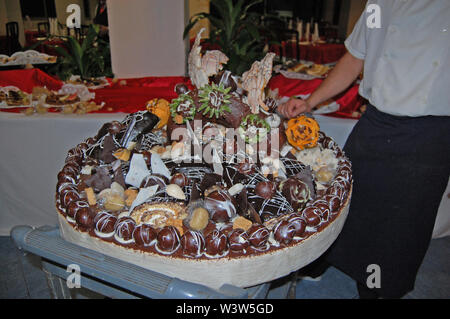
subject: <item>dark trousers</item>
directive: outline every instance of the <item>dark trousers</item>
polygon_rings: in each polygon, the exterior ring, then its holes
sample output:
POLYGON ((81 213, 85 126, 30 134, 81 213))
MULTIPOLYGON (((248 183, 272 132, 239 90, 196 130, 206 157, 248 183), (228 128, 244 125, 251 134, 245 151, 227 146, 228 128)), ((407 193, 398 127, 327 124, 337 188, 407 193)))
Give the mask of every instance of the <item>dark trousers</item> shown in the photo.
POLYGON ((438 208, 449 178, 450 170, 450 117, 397 117, 379 111, 371 105, 355 126, 343 150, 352 163, 353 177, 353 191, 349 214, 342 231, 336 241, 325 254, 322 259, 344 272, 357 281, 360 288, 364 288, 373 273, 374 265, 379 269, 379 285, 370 290, 385 298, 399 298, 413 289, 416 276, 430 242, 438 208))

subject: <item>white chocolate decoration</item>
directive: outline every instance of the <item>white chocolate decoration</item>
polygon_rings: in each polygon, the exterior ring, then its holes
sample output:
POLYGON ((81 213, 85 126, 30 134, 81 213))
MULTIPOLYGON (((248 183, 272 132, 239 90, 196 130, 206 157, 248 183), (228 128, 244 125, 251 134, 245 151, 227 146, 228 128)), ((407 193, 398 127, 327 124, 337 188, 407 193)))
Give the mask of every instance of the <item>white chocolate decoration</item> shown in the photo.
MULTIPOLYGON (((139 188, 143 180, 146 176, 150 174, 150 172, 147 167, 147 165, 144 158, 142 154, 139 154, 135 153, 132 158, 130 162, 130 167, 128 172, 125 178, 125 182, 130 185, 135 186, 133 187, 139 188)), ((152 158, 153 160, 153 156, 156 154, 152 154, 152 158)))
POLYGON ((171 178, 171 175, 169 170, 162 160, 160 156, 157 154, 152 154, 151 159, 151 168, 152 174, 159 174, 164 176, 169 179, 171 178))
POLYGON ((149 187, 143 188, 140 189, 136 197, 131 206, 129 211, 131 212, 137 206, 143 203, 148 199, 152 197, 156 192, 157 191, 159 186, 158 185, 154 185, 149 187))

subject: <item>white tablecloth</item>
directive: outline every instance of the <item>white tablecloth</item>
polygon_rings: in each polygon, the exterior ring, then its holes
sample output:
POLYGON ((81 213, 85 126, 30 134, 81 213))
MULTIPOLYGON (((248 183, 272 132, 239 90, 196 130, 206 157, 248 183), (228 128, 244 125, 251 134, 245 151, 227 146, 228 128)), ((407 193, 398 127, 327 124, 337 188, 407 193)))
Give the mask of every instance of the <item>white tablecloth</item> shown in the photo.
MULTIPOLYGON (((24 224, 33 226, 56 225, 57 223, 54 201, 57 174, 62 167, 68 150, 84 139, 95 135, 103 123, 115 120, 122 120, 126 114, 121 113, 111 114, 70 115, 54 114, 38 115, 29 117, 19 114, 0 112, 0 236, 9 235, 11 228, 16 225, 24 224)), ((339 119, 322 116, 316 116, 322 130, 328 135, 334 138, 338 145, 343 146, 356 121, 351 119, 339 119)), ((441 237, 450 235, 450 199, 445 195, 450 192, 449 186, 440 205, 433 237, 441 237)))

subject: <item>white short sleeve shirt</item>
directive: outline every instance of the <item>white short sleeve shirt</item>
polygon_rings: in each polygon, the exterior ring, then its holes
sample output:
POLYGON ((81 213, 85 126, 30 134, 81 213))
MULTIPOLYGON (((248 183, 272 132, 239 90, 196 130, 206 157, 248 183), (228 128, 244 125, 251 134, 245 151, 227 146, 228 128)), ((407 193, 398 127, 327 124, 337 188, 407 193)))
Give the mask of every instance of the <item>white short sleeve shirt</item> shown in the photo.
POLYGON ((403 116, 422 116, 431 115, 450 116, 450 0, 369 0, 351 35, 345 41, 346 48, 354 56, 360 59, 364 59, 364 76, 360 86, 359 93, 382 112, 403 116))

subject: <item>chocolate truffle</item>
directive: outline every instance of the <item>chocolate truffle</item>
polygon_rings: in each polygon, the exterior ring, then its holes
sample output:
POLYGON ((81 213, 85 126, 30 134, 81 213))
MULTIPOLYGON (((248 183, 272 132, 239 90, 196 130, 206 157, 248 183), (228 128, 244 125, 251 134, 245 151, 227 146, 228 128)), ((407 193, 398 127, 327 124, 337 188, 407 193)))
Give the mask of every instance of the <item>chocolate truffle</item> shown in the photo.
POLYGON ((61 175, 64 174, 71 176, 74 178, 76 178, 80 171, 80 166, 75 162, 71 161, 66 163, 60 173, 61 175))
POLYGON ((179 83, 175 85, 174 90, 177 95, 185 94, 189 92, 189 89, 187 85, 183 83, 179 83))
POLYGON ((304 234, 306 227, 306 221, 302 218, 300 214, 292 213, 294 214, 289 215, 288 219, 286 220, 294 227, 295 231, 295 236, 300 237, 304 234))
POLYGON ((341 201, 343 200, 344 191, 342 187, 338 184, 333 184, 332 186, 328 187, 326 191, 326 195, 333 195, 338 196, 341 201))
POLYGON ((335 195, 326 195, 324 200, 327 202, 332 213, 336 212, 338 211, 341 204, 341 200, 340 200, 339 196, 335 195))
POLYGON ((150 246, 153 240, 156 239, 157 235, 156 230, 150 225, 146 224, 142 224, 140 225, 134 229, 133 233, 133 237, 136 244, 141 247, 150 246))
POLYGON ((178 172, 179 173, 175 173, 170 180, 170 184, 176 184, 181 187, 183 188, 185 186, 189 184, 189 181, 187 177, 184 173, 178 172))
POLYGON ((321 218, 324 221, 328 221, 331 212, 330 209, 328 202, 327 202, 324 200, 318 200, 314 202, 313 205, 315 207, 319 210, 321 218))
MULTIPOLYGON (((115 230, 115 225, 117 221, 117 217, 106 211, 101 211, 95 216, 94 221, 95 229, 96 233, 98 233, 102 235, 108 235, 110 234, 112 236, 115 230)), ((99 237, 103 237, 105 236, 101 236, 99 237)))
POLYGON ((77 177, 72 175, 73 174, 68 173, 64 173, 62 170, 59 174, 58 172, 57 180, 58 178, 58 184, 67 183, 71 183, 76 184, 77 182, 77 177))
POLYGON ((255 190, 256 195, 257 195, 264 198, 265 199, 271 199, 275 192, 275 185, 273 182, 269 181, 261 181, 256 185, 255 190))
POLYGON ((310 192, 309 188, 306 183, 295 177, 291 177, 281 183, 279 187, 283 195, 288 201, 292 206, 294 210, 298 211, 304 208, 310 197, 310 192))
POLYGON ((77 212, 75 218, 76 221, 78 226, 82 229, 89 229, 93 227, 94 225, 94 215, 89 207, 81 207, 77 212))
POLYGON ((229 246, 232 251, 241 251, 247 248, 250 244, 249 240, 248 235, 243 229, 235 229, 229 234, 228 238, 229 246))
POLYGON ((274 227, 273 231, 275 240, 282 244, 288 245, 293 239, 295 235, 296 231, 294 225, 290 223, 286 220, 282 220, 274 227))
POLYGON ((132 240, 133 237, 132 237, 134 229, 135 229, 136 225, 135 221, 130 217, 122 217, 117 220, 117 221, 115 225, 115 236, 118 241, 128 241, 132 240))
POLYGON ((112 121, 109 126, 108 128, 108 132, 111 134, 115 134, 119 133, 122 129, 123 128, 122 124, 118 121, 112 121))
POLYGON ((181 237, 181 245, 183 249, 183 253, 185 256, 194 257, 200 257, 205 247, 205 239, 202 233, 197 231, 189 230, 181 237))
POLYGON ((205 208, 209 211, 211 219, 215 222, 227 222, 236 215, 236 208, 233 202, 234 200, 231 195, 227 191, 223 189, 218 190, 214 191, 207 195, 204 200, 205 208))
POLYGON ((320 224, 321 220, 321 213, 319 209, 317 207, 313 206, 308 206, 310 207, 307 207, 303 210, 302 215, 306 222, 308 226, 316 226, 320 224))
POLYGON ((57 193, 61 196, 64 193, 70 190, 72 190, 78 192, 78 186, 73 183, 67 182, 63 182, 65 183, 58 183, 57 186, 57 190, 56 188, 57 193))
POLYGON ((205 249, 207 254, 212 256, 219 255, 223 254, 227 249, 228 248, 227 237, 223 232, 215 229, 216 230, 211 231, 205 238, 205 249))
POLYGON ((78 211, 82 208, 89 208, 89 204, 86 201, 82 200, 75 200, 71 202, 70 202, 67 207, 66 212, 68 216, 74 219, 76 218, 78 211))
POLYGON ((247 231, 249 240, 252 246, 256 247, 260 247, 265 246, 268 240, 270 233, 268 229, 264 226, 260 224, 253 224, 247 231))
POLYGON ((67 208, 70 203, 71 202, 80 199, 80 195, 76 190, 72 189, 65 189, 65 190, 60 192, 60 203, 63 208, 67 208))
POLYGON ((180 238, 178 230, 173 226, 165 226, 164 228, 160 230, 157 236, 157 245, 156 243, 157 248, 164 252, 171 253, 178 249, 180 242, 180 238))

